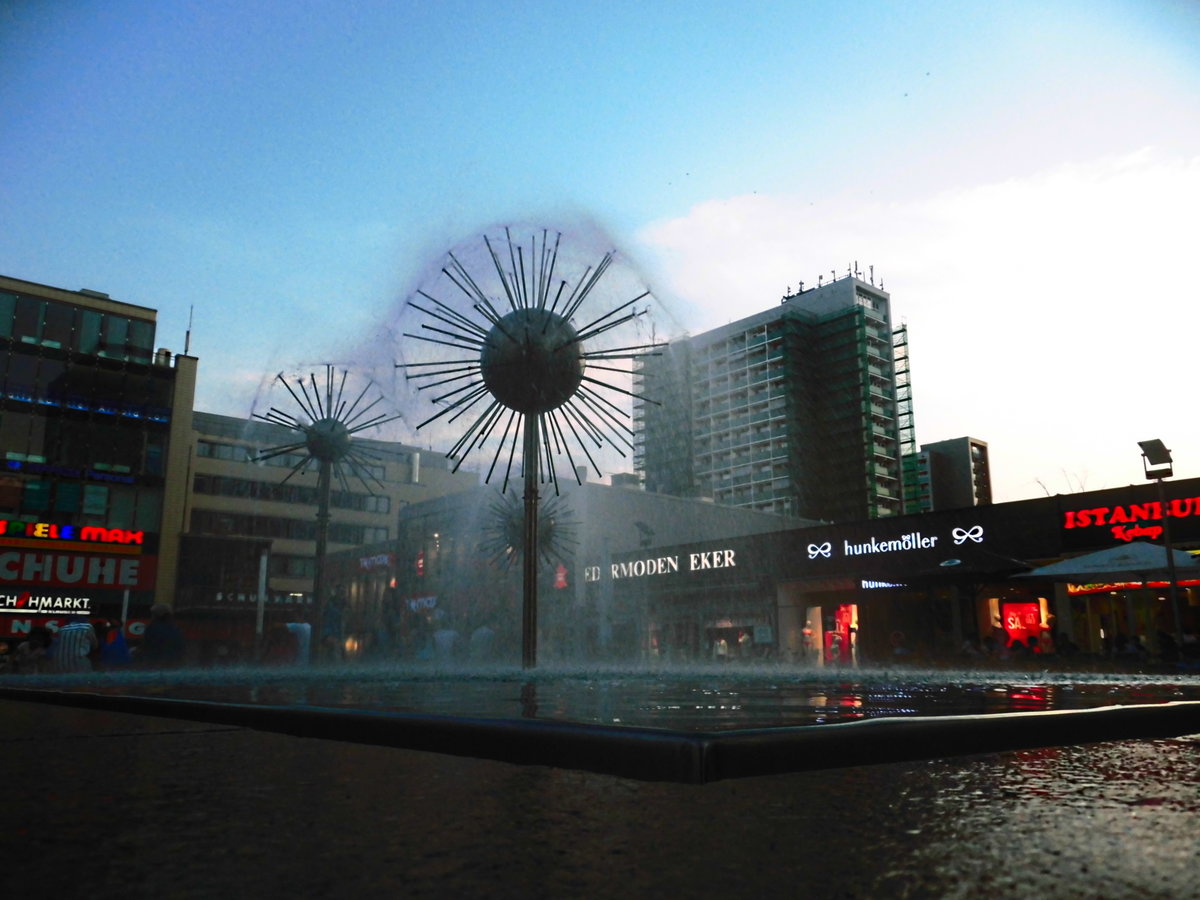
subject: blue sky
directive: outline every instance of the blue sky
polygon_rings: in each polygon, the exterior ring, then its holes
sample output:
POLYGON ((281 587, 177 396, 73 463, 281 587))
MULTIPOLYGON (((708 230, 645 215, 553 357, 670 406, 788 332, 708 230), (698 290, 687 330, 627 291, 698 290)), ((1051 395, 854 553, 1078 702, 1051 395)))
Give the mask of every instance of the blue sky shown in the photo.
POLYGON ((773 305, 786 288, 852 264, 873 265, 910 330, 918 440, 932 441, 969 434, 989 441, 999 500, 1126 484, 1142 478, 1136 440, 1161 436, 1175 452, 1179 475, 1200 475, 1200 430, 1192 420, 1195 210, 1200 202, 1200 6, 1185 2, 928 3, 504 2, 62 2, 7 2, 0 13, 0 273, 67 288, 89 287, 159 311, 159 344, 180 351, 193 309, 191 351, 200 357, 199 408, 246 416, 262 383, 278 370, 317 360, 351 361, 445 249, 501 221, 602 228, 654 291, 672 328, 700 331, 773 305))

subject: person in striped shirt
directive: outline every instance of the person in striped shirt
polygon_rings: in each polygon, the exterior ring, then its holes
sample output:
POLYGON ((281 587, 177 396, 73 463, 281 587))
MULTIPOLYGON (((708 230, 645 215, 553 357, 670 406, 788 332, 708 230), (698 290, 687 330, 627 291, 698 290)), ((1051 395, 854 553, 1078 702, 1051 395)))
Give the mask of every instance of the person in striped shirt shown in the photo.
POLYGON ((90 654, 98 648, 98 639, 92 626, 87 620, 78 620, 59 628, 52 641, 50 650, 51 666, 52 670, 58 672, 91 672, 93 667, 90 654))

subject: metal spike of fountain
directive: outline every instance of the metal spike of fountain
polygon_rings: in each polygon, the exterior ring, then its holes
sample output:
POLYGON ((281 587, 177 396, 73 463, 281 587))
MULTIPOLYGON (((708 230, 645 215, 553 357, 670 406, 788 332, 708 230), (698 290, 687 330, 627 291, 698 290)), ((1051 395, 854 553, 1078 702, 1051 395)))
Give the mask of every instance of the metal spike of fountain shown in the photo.
POLYGON ((557 275, 563 236, 544 229, 530 237, 528 246, 515 241, 506 227, 502 244, 484 234, 484 270, 474 273, 451 251, 441 271, 464 310, 421 289, 407 303, 422 317, 419 332, 402 334, 439 359, 397 363, 418 392, 426 392, 438 410, 415 427, 419 430, 441 419, 451 424, 471 412, 473 416, 447 454, 457 470, 472 451, 494 444, 485 480, 489 484, 507 448, 502 493, 507 491, 519 437, 522 442, 522 471, 524 480, 522 658, 524 668, 537 666, 537 630, 538 499, 540 482, 559 490, 555 459, 565 457, 579 482, 576 452, 600 473, 593 451, 610 445, 623 457, 634 449, 632 418, 612 396, 639 397, 617 381, 630 370, 610 364, 622 360, 624 365, 655 351, 654 343, 627 343, 612 338, 631 328, 649 310, 636 305, 650 296, 648 289, 577 326, 573 322, 591 299, 593 307, 604 302, 596 288, 616 258, 612 250, 568 280, 557 275))

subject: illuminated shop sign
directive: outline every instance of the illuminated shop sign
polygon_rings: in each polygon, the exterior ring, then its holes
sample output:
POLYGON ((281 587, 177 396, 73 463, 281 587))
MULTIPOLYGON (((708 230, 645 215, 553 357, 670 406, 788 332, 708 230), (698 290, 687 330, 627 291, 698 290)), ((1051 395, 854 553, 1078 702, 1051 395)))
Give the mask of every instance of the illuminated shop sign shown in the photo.
POLYGON ((92 610, 92 599, 88 596, 74 595, 62 595, 51 593, 34 593, 27 590, 17 593, 0 593, 0 614, 7 613, 25 615, 55 615, 88 616, 92 610))
POLYGON ((27 522, 0 519, 0 535, 13 538, 53 539, 94 543, 108 543, 130 545, 143 545, 145 538, 145 531, 135 531, 119 528, 108 528, 97 526, 85 526, 63 525, 41 522, 27 522))
MULTIPOLYGON (((865 541, 855 542, 843 540, 840 547, 829 541, 809 543, 806 547, 808 560, 831 559, 840 555, 846 557, 868 555, 900 553, 910 551, 935 548, 945 536, 914 531, 895 538, 882 539, 872 536, 865 541)), ((953 527, 948 535, 955 546, 967 544, 981 544, 984 540, 984 529, 982 525, 975 525, 969 528, 953 527)))
POLYGON ((121 558, 88 554, 46 553, 24 550, 0 551, 0 591, 7 585, 106 588, 153 588, 154 557, 121 558))
MULTIPOLYGON (((1163 505, 1156 500, 1145 503, 1091 508, 1065 511, 1063 528, 1068 530, 1084 528, 1108 528, 1115 538, 1126 541, 1142 538, 1157 540, 1165 530, 1163 524, 1139 524, 1145 522, 1163 522, 1163 505)), ((1200 497, 1172 499, 1167 504, 1167 513, 1173 518, 1186 518, 1200 515, 1200 497)))
MULTIPOLYGON (((0 616, 0 639, 10 639, 26 637, 37 627, 44 627, 53 633, 74 620, 63 615, 51 616, 43 616, 39 615, 25 618, 14 616, 0 616)), ((124 625, 124 631, 128 636, 139 637, 144 634, 148 622, 144 620, 129 620, 124 625)))
MULTIPOLYGON (((735 551, 731 549, 721 549, 691 553, 683 557, 676 555, 649 558, 630 561, 611 563, 611 574, 612 580, 643 577, 681 572, 681 563, 684 571, 690 572, 737 567, 735 551)), ((585 580, 599 580, 588 576, 585 569, 585 580)))
MULTIPOLYGON (((1066 587, 1067 593, 1071 596, 1113 592, 1117 591, 1147 589, 1154 590, 1168 589, 1170 582, 1162 580, 1154 580, 1143 582, 1120 582, 1085 584, 1074 584, 1068 583, 1066 587)), ((1200 580, 1190 579, 1176 581, 1176 587, 1189 587, 1200 585, 1200 580)))
POLYGON ((360 570, 370 570, 385 567, 391 567, 394 563, 394 555, 389 553, 359 557, 359 566, 360 570))

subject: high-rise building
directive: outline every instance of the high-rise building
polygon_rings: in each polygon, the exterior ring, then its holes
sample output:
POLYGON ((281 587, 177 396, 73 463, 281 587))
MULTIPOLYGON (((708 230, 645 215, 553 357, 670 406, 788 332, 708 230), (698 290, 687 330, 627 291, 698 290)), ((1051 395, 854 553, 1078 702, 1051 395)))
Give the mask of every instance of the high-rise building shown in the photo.
POLYGON ((646 398, 635 403, 635 465, 648 491, 709 499, 718 503, 830 522, 886 516, 901 513, 902 412, 911 422, 911 402, 898 385, 896 353, 907 341, 893 333, 889 293, 851 275, 782 297, 781 305, 708 332, 668 343, 659 355, 642 360, 636 373, 636 393, 646 398))
POLYGON ((969 437, 962 437, 922 445, 919 452, 905 454, 903 460, 905 513, 924 512, 991 504, 992 494, 987 442, 969 437))
POLYGON ((152 603, 172 601, 183 507, 197 359, 155 348, 156 310, 114 300, 104 293, 88 290, 72 291, 0 276, 0 558, 0 635, 19 634, 41 623, 56 627, 75 617, 120 619, 145 618, 152 603))

